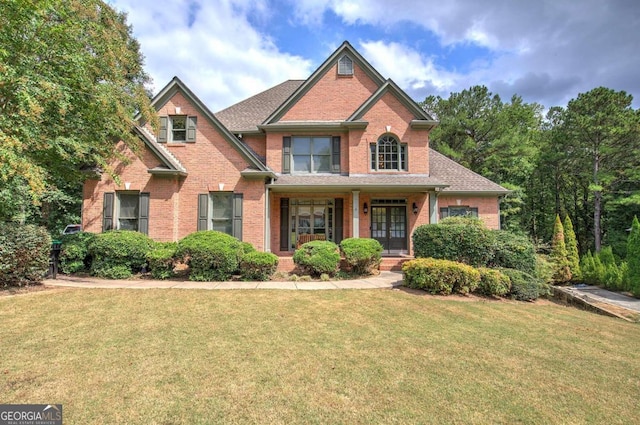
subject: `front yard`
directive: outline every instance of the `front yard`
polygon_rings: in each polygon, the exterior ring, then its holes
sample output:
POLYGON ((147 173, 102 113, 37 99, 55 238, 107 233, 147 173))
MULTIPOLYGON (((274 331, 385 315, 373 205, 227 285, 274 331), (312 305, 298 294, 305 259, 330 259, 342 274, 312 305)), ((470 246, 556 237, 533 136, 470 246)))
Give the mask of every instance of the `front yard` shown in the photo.
POLYGON ((470 301, 419 296, 400 290, 316 291, 94 290, 60 289, 0 298, 0 344, 2 348, 0 391, 3 403, 62 403, 65 424, 315 423, 636 423, 640 396, 640 326, 543 301, 534 304, 506 301, 470 301))

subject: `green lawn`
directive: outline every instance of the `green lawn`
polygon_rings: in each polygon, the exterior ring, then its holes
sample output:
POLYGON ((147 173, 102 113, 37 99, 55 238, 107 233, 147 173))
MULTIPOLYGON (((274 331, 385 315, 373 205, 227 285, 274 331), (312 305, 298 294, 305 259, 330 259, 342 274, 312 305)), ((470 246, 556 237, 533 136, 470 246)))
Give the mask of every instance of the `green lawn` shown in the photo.
POLYGON ((0 403, 63 403, 64 424, 331 423, 505 423, 622 424, 637 423, 640 403, 640 325, 546 302, 534 304, 497 301, 463 301, 419 296, 396 290, 320 291, 88 290, 66 289, 0 298, 0 403))

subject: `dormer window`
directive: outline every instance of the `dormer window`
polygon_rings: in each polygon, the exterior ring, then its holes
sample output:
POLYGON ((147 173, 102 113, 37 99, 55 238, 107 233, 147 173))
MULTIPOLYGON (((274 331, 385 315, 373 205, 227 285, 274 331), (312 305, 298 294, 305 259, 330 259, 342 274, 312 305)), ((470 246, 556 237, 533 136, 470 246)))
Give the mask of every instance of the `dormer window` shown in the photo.
POLYGON ((354 72, 353 67, 353 62, 351 58, 349 58, 346 54, 339 59, 338 64, 338 75, 345 76, 352 76, 354 72))
POLYGON ((370 148, 371 170, 374 171, 407 171, 407 145, 400 143, 392 135, 384 135, 379 139, 377 143, 371 143, 370 148))
POLYGON ((157 140, 162 143, 176 143, 195 142, 196 138, 197 117, 184 115, 172 115, 168 116, 160 116, 160 127, 157 140))

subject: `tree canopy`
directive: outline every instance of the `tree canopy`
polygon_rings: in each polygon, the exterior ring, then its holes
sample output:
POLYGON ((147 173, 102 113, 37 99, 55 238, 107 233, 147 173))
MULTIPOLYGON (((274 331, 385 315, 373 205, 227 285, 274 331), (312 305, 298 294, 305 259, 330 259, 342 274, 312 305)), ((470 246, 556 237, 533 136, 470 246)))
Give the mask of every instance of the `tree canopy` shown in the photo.
POLYGON ((71 187, 79 188, 83 168, 96 166, 105 169, 116 151, 113 147, 120 139, 135 149, 137 142, 131 131, 135 116, 139 114, 146 119, 155 120, 146 88, 149 79, 143 68, 143 57, 125 17, 100 0, 5 0, 0 5, 0 197, 9 201, 9 206, 0 213, 0 219, 12 219, 15 211, 59 195, 63 195, 71 187))

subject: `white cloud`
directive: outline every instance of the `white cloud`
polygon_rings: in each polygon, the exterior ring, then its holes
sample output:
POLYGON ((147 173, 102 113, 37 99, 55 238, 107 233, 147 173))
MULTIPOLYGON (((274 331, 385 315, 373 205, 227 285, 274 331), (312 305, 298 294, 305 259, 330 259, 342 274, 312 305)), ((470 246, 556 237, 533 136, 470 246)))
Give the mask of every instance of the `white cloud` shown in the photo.
POLYGON ((265 2, 256 2, 249 0, 224 0, 213 2, 174 1, 162 2, 155 0, 114 0, 111 5, 128 13, 128 22, 133 26, 134 34, 140 43, 147 70, 154 80, 154 92, 158 91, 176 74, 214 112, 289 79, 306 78, 313 70, 309 60, 280 51, 268 36, 257 31, 250 23, 247 16, 250 12, 257 19, 269 19, 269 10, 265 2))
POLYGON ((381 41, 360 42, 362 55, 384 76, 390 78, 406 90, 423 88, 427 86, 434 88, 441 92, 448 90, 453 87, 459 76, 453 73, 437 68, 432 59, 424 57, 418 52, 398 43, 385 43, 381 41))

